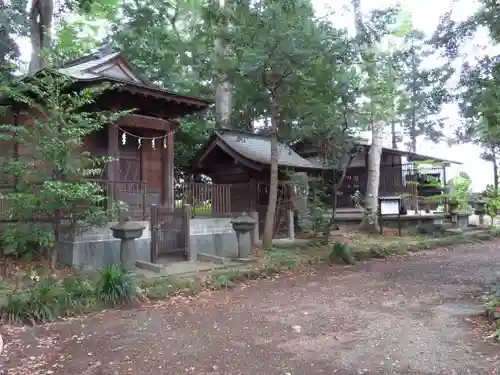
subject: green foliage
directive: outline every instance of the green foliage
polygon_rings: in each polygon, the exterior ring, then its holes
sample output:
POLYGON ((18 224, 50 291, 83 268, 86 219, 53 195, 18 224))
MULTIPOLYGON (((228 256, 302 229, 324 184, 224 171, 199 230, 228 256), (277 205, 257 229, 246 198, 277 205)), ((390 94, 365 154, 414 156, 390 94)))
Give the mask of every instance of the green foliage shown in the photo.
POLYGON ((417 233, 425 235, 438 236, 444 236, 445 234, 445 229, 442 224, 439 224, 431 222, 427 222, 420 224, 417 228, 417 233))
POLYGON ((232 277, 233 275, 230 273, 221 273, 223 274, 216 275, 212 278, 212 282, 215 288, 231 288, 234 284, 232 277))
POLYGON ((0 314, 5 320, 15 323, 25 323, 32 324, 48 322, 64 316, 92 310, 100 306, 114 306, 130 302, 135 298, 136 289, 134 281, 131 276, 123 272, 119 266, 115 265, 103 270, 98 281, 85 275, 75 274, 62 279, 31 277, 31 283, 21 289, 17 289, 7 294, 6 303, 0 306, 0 314))
POLYGON ((331 251, 329 255, 329 259, 332 264, 337 260, 341 260, 348 265, 355 265, 356 261, 351 248, 347 244, 335 242, 331 247, 331 251))
POLYGON ((467 61, 463 63, 456 96, 462 118, 462 125, 456 130, 458 142, 473 142, 483 148, 483 158, 494 163, 494 171, 495 177, 494 186, 498 189, 498 155, 500 143, 500 115, 499 108, 500 92, 498 84, 500 77, 499 55, 489 48, 492 44, 497 44, 500 40, 500 29, 497 22, 499 13, 498 5, 489 0, 481 0, 472 15, 460 22, 453 21, 453 8, 444 15, 431 41, 437 49, 441 51, 451 61, 459 55, 465 42, 472 40, 480 29, 487 28, 489 32, 489 38, 482 39, 485 50, 483 56, 478 56, 473 64, 467 61))
POLYGON ((192 295, 196 293, 200 289, 200 285, 197 281, 190 278, 176 277, 169 277, 165 278, 162 278, 155 280, 151 283, 147 283, 142 285, 146 288, 147 297, 154 300, 159 299, 163 299, 177 294, 192 295))
MULTIPOLYGON (((70 229, 77 225, 100 225, 107 221, 107 211, 103 204, 105 199, 101 186, 86 179, 101 173, 100 167, 107 159, 92 156, 84 147, 83 141, 86 136, 102 128, 105 124, 113 122, 128 112, 116 112, 84 111, 105 91, 112 88, 107 85, 74 91, 71 80, 48 72, 31 80, 21 82, 15 85, 15 95, 9 95, 11 100, 10 113, 14 114, 18 111, 29 119, 35 117, 32 125, 18 124, 14 115, 11 123, 0 125, 1 138, 6 141, 16 142, 27 151, 20 156, 12 152, 1 158, 0 171, 12 185, 12 189, 2 193, 2 197, 8 204, 7 216, 17 221, 18 225, 14 231, 8 234, 10 243, 15 242, 14 235, 22 237, 27 236, 41 247, 51 247, 61 238, 63 221, 68 222, 70 229), (49 236, 42 228, 22 224, 40 217, 46 217, 53 226, 49 236)), ((53 257, 52 266, 56 265, 53 257)))
POLYGON ((102 270, 99 282, 97 288, 97 299, 107 305, 114 306, 132 301, 136 294, 136 288, 134 280, 130 274, 123 270, 123 268, 119 265, 112 265, 102 270))
POLYGON ((30 259, 39 257, 43 254, 43 250, 54 246, 54 241, 53 234, 45 227, 42 224, 32 223, 17 224, 7 223, 0 234, 0 244, 2 245, 5 256, 6 255, 14 254, 25 259, 30 259))
POLYGON ((96 296, 96 287, 95 282, 84 275, 80 275, 76 274, 65 278, 62 281, 62 286, 68 294, 69 301, 72 312, 78 312, 93 308, 96 304, 97 301, 96 296))
POLYGON ((465 173, 461 173, 453 179, 452 188, 454 191, 454 197, 458 204, 458 210, 461 212, 469 212, 469 203, 471 196, 472 188, 471 190, 472 181, 470 177, 465 173))
POLYGON ((288 250, 276 248, 271 250, 267 252, 265 262, 265 266, 270 269, 282 270, 291 269, 297 267, 298 263, 299 263, 300 259, 297 255, 292 252, 288 250))
POLYGON ((495 324, 495 330, 494 337, 496 340, 500 340, 500 286, 497 285, 494 289, 493 293, 489 296, 487 301, 485 305, 486 312, 489 320, 495 324))
POLYGON ((61 285, 52 279, 44 279, 33 284, 28 290, 16 291, 8 295, 5 307, 2 307, 2 315, 9 321, 17 323, 25 323, 34 324, 52 321, 61 316, 65 315, 70 303, 69 295, 61 285))
POLYGON ((497 216, 497 215, 500 210, 500 191, 490 186, 490 187, 486 189, 483 193, 485 204, 484 209, 485 207, 486 214, 493 218, 497 216))

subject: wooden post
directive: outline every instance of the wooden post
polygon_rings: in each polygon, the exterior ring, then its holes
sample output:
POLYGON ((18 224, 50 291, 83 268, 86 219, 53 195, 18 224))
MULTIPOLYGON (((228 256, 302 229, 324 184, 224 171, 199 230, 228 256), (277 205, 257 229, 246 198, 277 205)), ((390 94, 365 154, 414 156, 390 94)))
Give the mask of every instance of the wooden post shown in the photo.
POLYGON ((111 209, 115 200, 118 198, 115 193, 115 187, 114 182, 119 180, 119 167, 119 146, 118 148, 119 136, 118 127, 116 123, 110 123, 108 126, 108 156, 113 158, 114 160, 107 163, 107 180, 111 182, 107 182, 108 198, 107 204, 109 209, 111 209))
POLYGON ((162 204, 166 207, 172 211, 174 210, 174 138, 174 134, 169 131, 167 137, 166 148, 162 148, 162 191, 162 204))
POLYGON ((158 213, 158 209, 156 205, 152 204, 150 208, 150 221, 149 219, 150 227, 150 235, 151 239, 150 246, 150 259, 152 263, 156 263, 157 261, 158 255, 156 250, 157 248, 157 238, 158 231, 157 227, 158 213))
POLYGON ((183 230, 185 238, 184 249, 185 247, 186 256, 188 261, 193 261, 197 260, 197 255, 195 251, 191 248, 190 239, 190 227, 191 211, 191 207, 188 203, 183 206, 183 230))
POLYGON ((139 157, 139 175, 142 203, 142 220, 146 220, 147 216, 147 185, 144 173, 144 154, 143 152, 144 148, 142 147, 138 149, 139 157))
POLYGON ((294 211, 291 209, 289 209, 288 212, 288 236, 291 241, 295 240, 295 228, 294 223, 295 225, 294 215, 294 211))
POLYGON ((443 204, 444 208, 444 212, 448 212, 449 211, 448 204, 448 190, 446 178, 446 164, 443 164, 442 168, 443 176, 443 183, 442 183, 444 195, 444 200, 443 204))
POLYGON ((251 236, 252 240, 252 245, 254 245, 258 242, 259 238, 259 216, 257 211, 253 211, 253 210, 249 212, 249 216, 251 217, 255 220, 256 224, 251 236))

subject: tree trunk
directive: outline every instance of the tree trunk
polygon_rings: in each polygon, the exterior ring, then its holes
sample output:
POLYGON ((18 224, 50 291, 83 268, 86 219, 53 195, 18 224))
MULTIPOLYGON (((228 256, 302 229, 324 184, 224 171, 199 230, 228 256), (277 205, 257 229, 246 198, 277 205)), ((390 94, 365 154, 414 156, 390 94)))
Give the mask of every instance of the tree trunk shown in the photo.
POLYGON ((56 270, 57 264, 58 246, 60 245, 61 235, 61 214, 56 211, 53 223, 54 239, 54 246, 49 249, 49 266, 51 271, 53 272, 56 270))
POLYGON ((499 175, 498 166, 497 162, 498 162, 495 149, 494 146, 491 151, 492 153, 493 170, 494 176, 494 185, 495 191, 498 191, 499 185, 499 175))
MULTIPOLYGON (((396 112, 396 108, 395 101, 394 96, 395 98, 395 92, 393 91, 391 93, 391 113, 390 111, 391 117, 391 148, 393 149, 397 149, 397 142, 396 121, 396 112)), ((392 90, 394 90, 394 86, 395 86, 394 82, 393 71, 393 60, 392 55, 389 62, 389 72, 390 86, 392 90)))
POLYGON ((333 196, 332 203, 332 214, 329 221, 325 227, 324 232, 325 236, 324 241, 326 245, 330 243, 331 235, 331 231, 336 223, 336 210, 338 202, 338 190, 340 189, 347 174, 348 169, 357 154, 353 154, 355 155, 351 155, 345 166, 343 167, 341 176, 340 176, 339 180, 335 181, 335 172, 333 177, 332 196, 333 196))
POLYGON ((417 135, 416 112, 416 90, 417 76, 415 56, 415 51, 413 37, 412 38, 412 45, 411 49, 412 59, 412 83, 411 106, 411 113, 410 142, 410 151, 417 153, 417 135))
POLYGON ((366 216, 361 226, 362 230, 370 232, 377 232, 380 230, 378 222, 378 201, 380 177, 380 166, 382 151, 383 129, 383 125, 380 121, 372 125, 372 143, 369 151, 368 160, 368 170, 365 203, 366 216))
MULTIPOLYGON (((229 79, 225 66, 226 66, 225 61, 229 53, 228 48, 224 43, 222 36, 215 39, 214 45, 216 54, 216 61, 218 73, 216 88, 216 102, 215 100, 217 126, 221 128, 230 128, 230 117, 232 109, 232 104, 233 86, 229 79)), ((223 23, 218 26, 224 34, 227 30, 227 24, 223 23)), ((219 0, 218 5, 218 10, 222 11, 224 7, 224 1, 219 0)))
POLYGON ((397 149, 397 140, 396 127, 396 123, 393 119, 391 122, 391 148, 393 149, 397 149))
POLYGON ((275 95, 271 95, 271 158, 270 175, 269 198, 266 214, 265 226, 262 243, 262 246, 265 250, 272 247, 273 232, 277 202, 278 172, 278 145, 279 115, 278 106, 275 95))
MULTIPOLYGON (((372 104, 371 112, 372 122, 372 143, 369 152, 367 183, 365 201, 365 209, 366 215, 361 225, 361 229, 367 231, 379 231, 377 209, 379 191, 380 173, 380 161, 382 152, 383 134, 383 123, 375 120, 376 110, 372 104)), ((352 0, 356 30, 359 42, 363 43, 364 48, 371 49, 369 39, 365 37, 365 32, 362 15, 360 0, 352 0)), ((370 81, 374 83, 375 70, 375 66, 373 62, 368 62, 368 73, 370 81)))
POLYGON ((45 54, 50 47, 51 39, 51 32, 53 17, 53 11, 54 5, 53 0, 33 0, 29 18, 30 26, 30 36, 32 48, 32 52, 29 67, 29 73, 33 74, 47 66, 47 60, 45 54))

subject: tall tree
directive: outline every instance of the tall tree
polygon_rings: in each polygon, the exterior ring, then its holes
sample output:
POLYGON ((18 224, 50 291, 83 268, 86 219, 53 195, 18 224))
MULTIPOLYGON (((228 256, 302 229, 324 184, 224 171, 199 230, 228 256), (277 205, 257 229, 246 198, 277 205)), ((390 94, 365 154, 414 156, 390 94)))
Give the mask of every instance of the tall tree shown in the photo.
POLYGON ((102 187, 85 178, 101 173, 98 167, 105 160, 91 155, 86 151, 82 151, 84 137, 100 129, 107 123, 116 121, 128 112, 84 112, 81 108, 94 102, 110 86, 103 86, 79 91, 67 90, 74 83, 66 78, 53 75, 49 73, 19 84, 11 91, 13 103, 11 110, 28 116, 34 111, 42 115, 30 126, 14 123, 0 124, 1 139, 21 144, 27 153, 21 156, 14 154, 2 156, 0 170, 6 178, 14 183, 14 189, 4 194, 4 198, 9 202, 9 215, 17 221, 7 232, 8 237, 31 238, 33 242, 50 249, 49 254, 51 269, 55 269, 57 261, 57 247, 60 243, 69 222, 71 234, 77 225, 103 225, 107 220, 107 213, 103 203, 105 196, 102 187), (52 226, 51 231, 32 218, 45 217, 52 226))
POLYGON ((295 103, 299 89, 310 77, 311 69, 323 51, 321 35, 318 29, 311 3, 305 0, 284 1, 272 0, 262 0, 242 9, 234 23, 233 49, 235 53, 235 83, 244 82, 246 87, 253 86, 253 93, 265 93, 266 115, 270 118, 271 158, 269 201, 266 216, 263 244, 264 248, 271 247, 277 201, 278 175, 278 162, 279 154, 278 145, 279 133, 285 125, 286 111, 295 103))
MULTIPOLYGON (((365 202, 367 213, 363 226, 367 230, 378 230, 378 219, 377 210, 380 176, 380 165, 382 150, 384 123, 376 118, 376 111, 374 98, 370 96, 370 122, 372 138, 368 160, 368 171, 365 202)), ((370 94, 374 91, 374 87, 376 76, 376 70, 375 55, 373 49, 373 44, 365 28, 361 7, 361 0, 352 0, 357 38, 360 45, 361 56, 366 65, 369 85, 371 85, 370 94)))
POLYGON ((12 78, 12 74, 16 68, 15 64, 19 56, 19 48, 15 41, 15 38, 22 37, 27 35, 27 25, 26 12, 27 0, 15 0, 9 1, 9 7, 4 0, 0 0, 0 74, 4 80, 8 80, 12 78))
POLYGON ((463 120, 462 126, 456 130, 458 142, 471 142, 481 147, 483 151, 481 156, 484 160, 492 162, 494 179, 493 184, 496 190, 498 188, 499 180, 499 175, 498 166, 500 155, 500 110, 497 108, 500 103, 500 66, 498 63, 498 58, 494 59, 487 57, 474 66, 468 64, 464 64, 459 84, 462 89, 457 96, 459 103, 460 113, 463 120))
POLYGON ((430 69, 423 66, 425 60, 433 54, 432 50, 425 40, 425 35, 420 31, 412 28, 404 34, 404 44, 399 54, 402 72, 401 83, 406 94, 402 96, 399 110, 403 118, 405 132, 409 137, 408 149, 413 152, 417 152, 417 138, 423 136, 429 140, 436 142, 443 136, 444 119, 439 116, 443 105, 450 100, 450 96, 445 86, 453 74, 450 61, 430 69))
POLYGON ((215 9, 218 15, 216 18, 217 22, 212 26, 215 30, 215 36, 214 45, 215 49, 216 81, 215 108, 216 106, 216 122, 219 127, 226 128, 230 128, 231 124, 231 118, 233 94, 233 86, 228 72, 229 68, 227 60, 231 58, 231 52, 228 37, 230 36, 229 31, 230 25, 228 20, 231 9, 231 2, 222 0, 213 0, 215 9))
POLYGON ((31 6, 29 14, 30 32, 31 43, 32 51, 29 68, 29 72, 32 74, 47 66, 47 60, 44 55, 50 47, 54 10, 54 4, 53 0, 33 0, 31 6))

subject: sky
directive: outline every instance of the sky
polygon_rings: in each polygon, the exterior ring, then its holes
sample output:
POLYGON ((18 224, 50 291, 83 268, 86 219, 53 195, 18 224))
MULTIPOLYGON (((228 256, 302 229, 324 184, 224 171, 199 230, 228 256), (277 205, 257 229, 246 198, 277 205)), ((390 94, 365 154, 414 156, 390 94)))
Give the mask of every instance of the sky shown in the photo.
MULTIPOLYGON (((472 0, 362 0, 363 13, 366 13, 373 9, 380 8, 401 4, 406 11, 411 14, 413 25, 430 36, 436 28, 439 22, 439 17, 453 6, 453 14, 455 19, 460 20, 474 13, 478 3, 472 0)), ((492 164, 480 159, 481 150, 477 146, 469 144, 450 146, 445 142, 437 144, 419 138, 417 145, 417 152, 422 154, 451 160, 463 163, 462 165, 452 165, 447 172, 447 176, 452 177, 460 171, 468 173, 472 179, 472 190, 481 192, 487 184, 491 184, 493 180, 492 164)), ((333 24, 338 27, 346 27, 354 33, 354 24, 350 4, 351 0, 311 0, 319 16, 329 16, 333 24), (332 3, 336 14, 331 16, 332 3)), ((473 61, 474 57, 478 57, 486 52, 476 45, 487 44, 487 33, 483 32, 466 45, 463 50, 464 54, 463 59, 473 61)), ((442 112, 442 116, 448 118, 445 133, 451 134, 453 130, 459 125, 460 121, 456 105, 447 105, 442 112)), ((30 45, 27 39, 19 42, 23 60, 28 62, 30 54, 30 45)), ((384 145, 390 146, 390 137, 388 133, 384 145)), ((370 132, 361 135, 370 140, 370 132)), ((462 61, 456 61, 456 68, 460 67, 462 61)))

